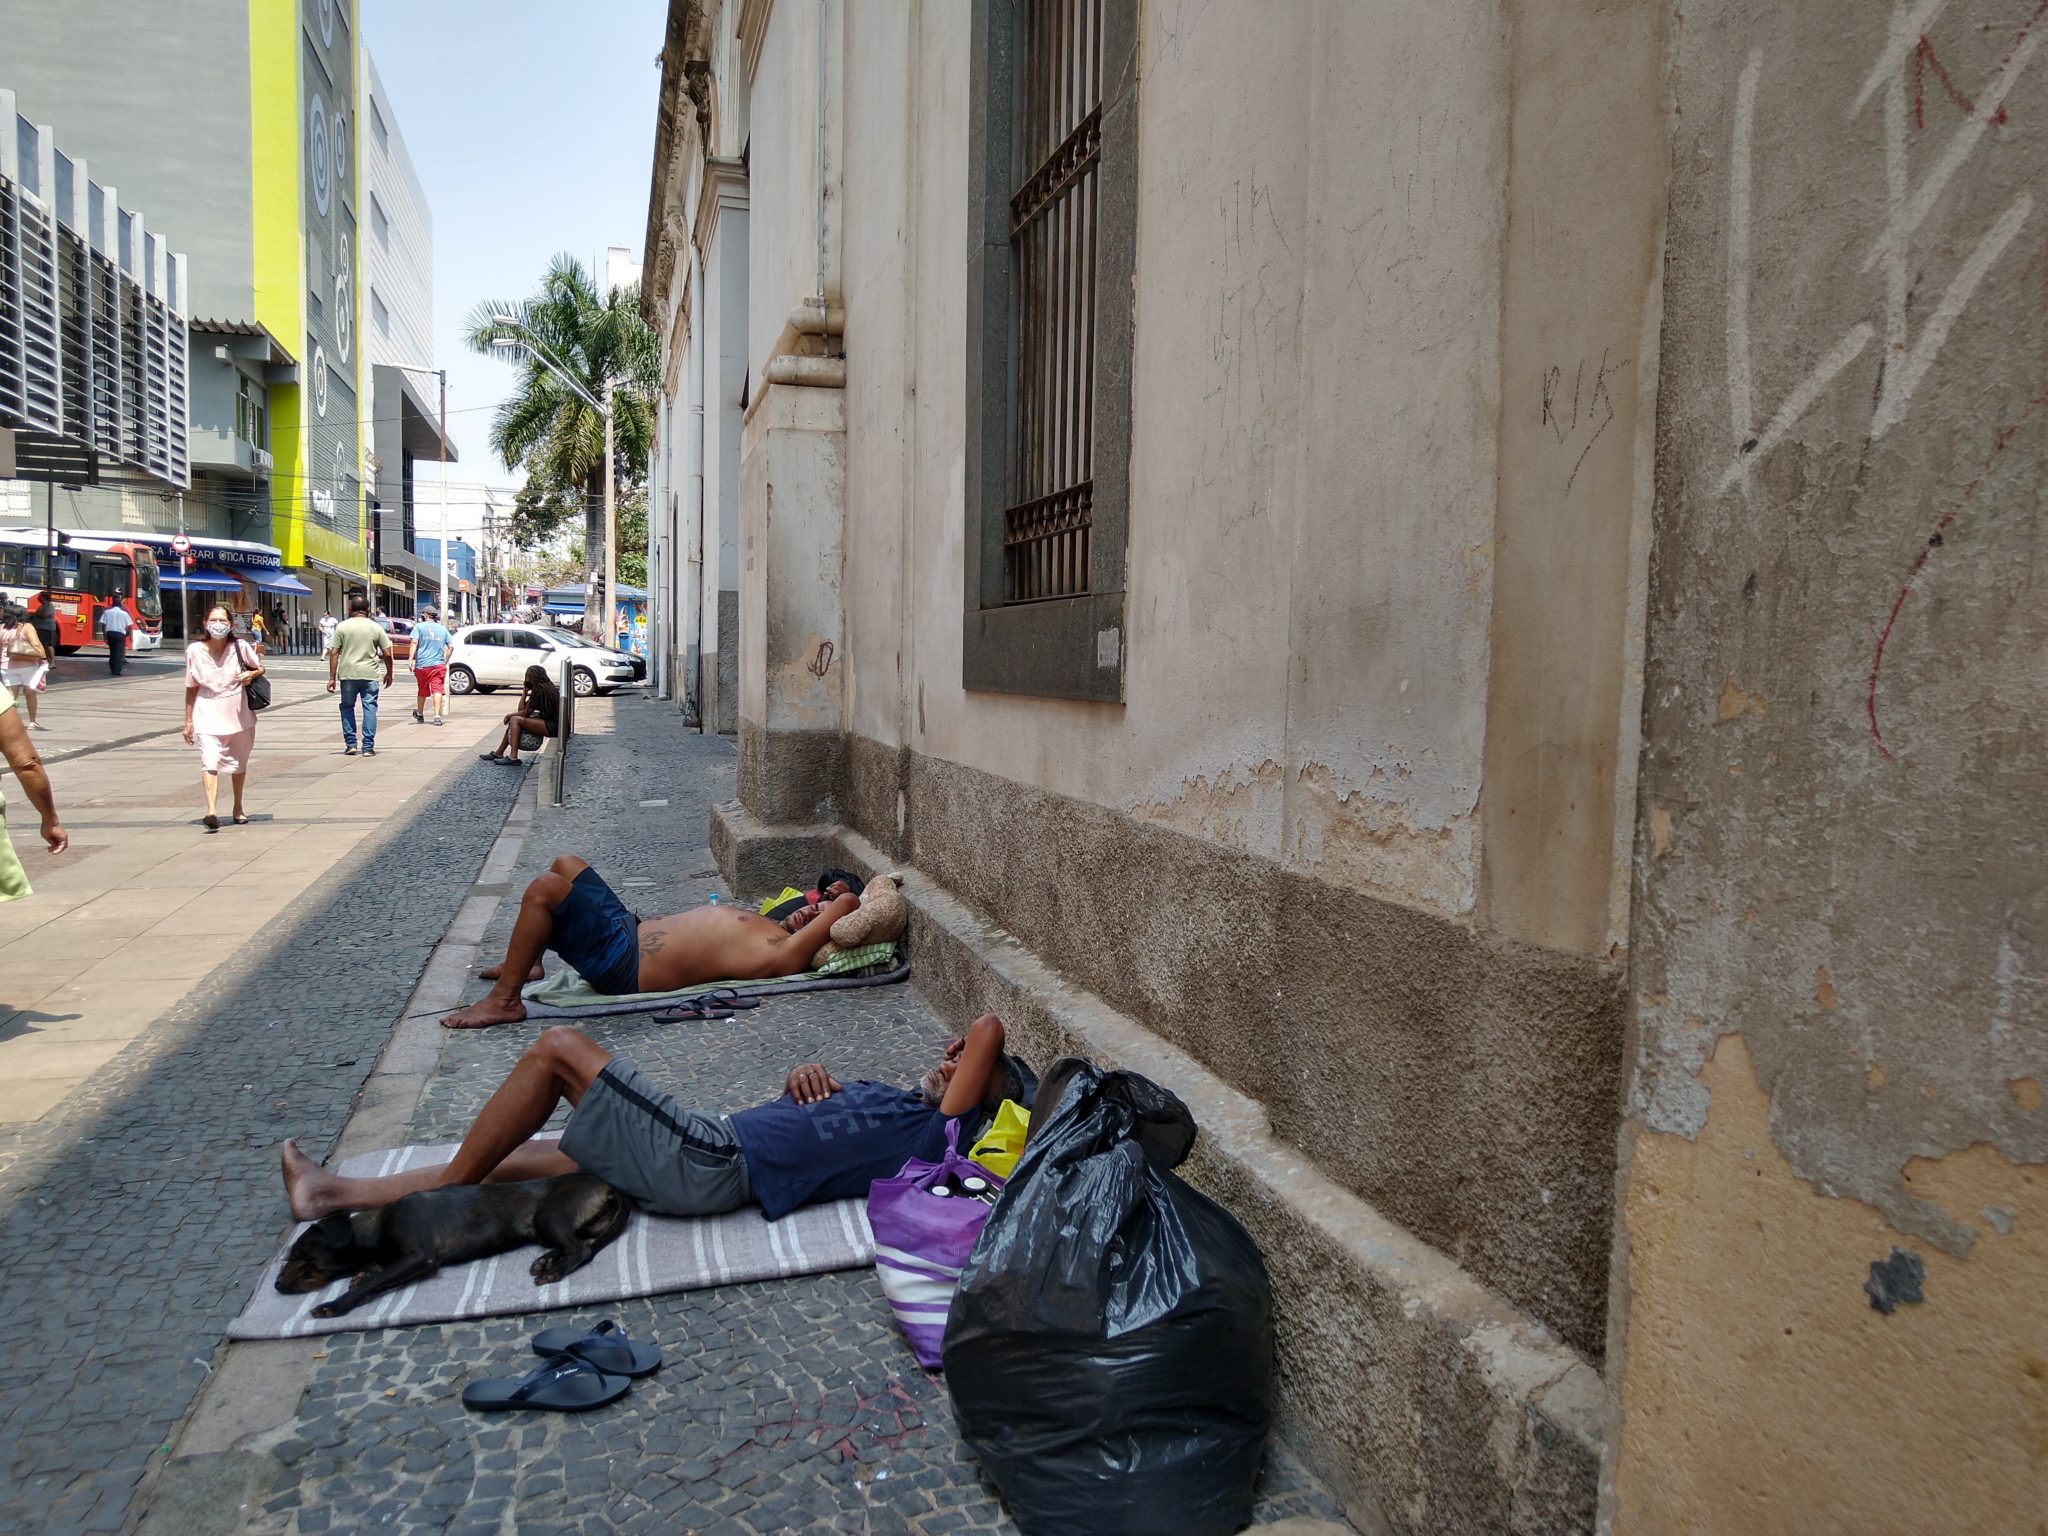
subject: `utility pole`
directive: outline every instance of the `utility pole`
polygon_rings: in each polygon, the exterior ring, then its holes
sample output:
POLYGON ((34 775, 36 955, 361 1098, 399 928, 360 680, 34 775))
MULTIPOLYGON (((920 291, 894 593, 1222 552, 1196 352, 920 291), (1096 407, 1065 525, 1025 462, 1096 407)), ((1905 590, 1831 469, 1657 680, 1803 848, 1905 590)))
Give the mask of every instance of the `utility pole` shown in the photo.
POLYGON ((446 369, 436 369, 439 383, 439 424, 440 496, 439 541, 437 563, 437 579, 439 616, 444 624, 448 613, 448 576, 449 565, 448 504, 446 416, 447 412, 447 380, 446 369))
POLYGON ((614 397, 609 376, 605 384, 603 413, 605 432, 604 498, 605 546, 605 565, 601 615, 602 630, 595 638, 599 644, 608 647, 614 645, 616 596, 616 516, 614 474, 614 397))
MULTIPOLYGON (((190 597, 189 584, 187 580, 189 563, 186 549, 179 550, 179 565, 181 604, 181 636, 188 645, 192 639, 190 624, 190 597)), ((184 492, 180 491, 177 496, 179 531, 181 544, 186 537, 185 506, 184 492)))

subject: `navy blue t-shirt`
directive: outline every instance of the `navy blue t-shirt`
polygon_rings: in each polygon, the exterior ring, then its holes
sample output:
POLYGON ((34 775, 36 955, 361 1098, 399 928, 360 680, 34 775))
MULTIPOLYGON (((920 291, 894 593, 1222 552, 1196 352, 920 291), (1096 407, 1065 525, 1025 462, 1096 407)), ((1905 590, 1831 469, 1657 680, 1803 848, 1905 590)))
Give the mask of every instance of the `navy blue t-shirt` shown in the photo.
MULTIPOLYGON (((872 1181, 894 1176, 912 1158, 936 1162, 944 1155, 947 1118, 918 1094, 894 1085, 859 1079, 820 1102, 802 1106, 787 1095, 771 1103, 735 1113, 729 1118, 743 1154, 753 1193, 771 1221, 805 1204, 866 1195, 872 1181)), ((959 1146, 963 1154, 971 1142, 970 1131, 978 1111, 962 1118, 959 1146)))

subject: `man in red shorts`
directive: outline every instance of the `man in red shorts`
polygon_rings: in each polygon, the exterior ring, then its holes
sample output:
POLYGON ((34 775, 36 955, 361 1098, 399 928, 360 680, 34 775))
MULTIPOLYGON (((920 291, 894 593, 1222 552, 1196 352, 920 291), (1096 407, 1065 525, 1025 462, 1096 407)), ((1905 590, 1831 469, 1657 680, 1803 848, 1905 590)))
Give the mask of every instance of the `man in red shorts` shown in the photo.
POLYGON ((412 663, 418 694, 412 717, 416 723, 428 723, 425 712, 431 702, 433 726, 442 726, 445 722, 447 664, 452 638, 449 631, 438 622, 437 611, 432 607, 424 607, 412 631, 412 663))

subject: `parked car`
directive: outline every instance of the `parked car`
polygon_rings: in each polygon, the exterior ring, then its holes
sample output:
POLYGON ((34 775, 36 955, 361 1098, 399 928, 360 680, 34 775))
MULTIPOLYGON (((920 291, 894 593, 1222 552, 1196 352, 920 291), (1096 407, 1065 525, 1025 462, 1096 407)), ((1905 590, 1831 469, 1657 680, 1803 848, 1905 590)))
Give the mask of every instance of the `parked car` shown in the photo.
POLYGON ((573 690, 580 698, 634 683, 639 675, 630 656, 597 645, 576 634, 540 625, 487 624, 466 627, 455 634, 449 663, 448 691, 457 695, 521 686, 527 667, 538 664, 556 676, 563 656, 571 657, 573 690))
POLYGON ((394 659, 403 661, 411 658, 413 647, 411 635, 412 620, 402 618, 382 617, 375 621, 384 628, 392 643, 394 659))

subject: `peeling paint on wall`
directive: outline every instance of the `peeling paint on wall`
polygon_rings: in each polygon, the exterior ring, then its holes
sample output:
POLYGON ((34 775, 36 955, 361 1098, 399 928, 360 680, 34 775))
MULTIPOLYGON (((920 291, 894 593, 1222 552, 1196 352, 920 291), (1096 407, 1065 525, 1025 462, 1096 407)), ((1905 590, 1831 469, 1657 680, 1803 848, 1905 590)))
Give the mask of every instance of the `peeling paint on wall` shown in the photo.
POLYGON ((1472 868, 1478 794, 1474 789, 1462 812, 1432 815, 1416 806, 1401 788, 1413 774, 1407 764, 1396 763, 1391 771, 1375 765, 1362 784, 1348 785, 1326 764, 1311 761, 1294 772, 1290 787, 1285 861, 1290 868, 1313 873, 1332 884, 1357 886, 1448 915, 1469 914, 1473 903, 1472 868))
POLYGON ((1269 756, 1249 770, 1223 769, 1213 775, 1197 774, 1184 779, 1170 798, 1144 799, 1128 807, 1134 817, 1249 852, 1267 852, 1276 844, 1284 775, 1280 764, 1269 756))
POLYGON ((2048 1465, 2048 1314, 2040 1303, 2040 1276, 2048 1271, 2048 1170, 2013 1163, 1982 1145, 1927 1163, 1917 1177, 1930 1201, 1955 1212, 1999 1209, 1969 1259, 1922 1251, 1869 1204, 1825 1195, 1790 1167, 1772 1144, 1772 1106, 1743 1038, 1728 1036, 1703 1071, 1712 1111, 1696 1139, 1650 1133, 1636 1140, 1625 1212, 1630 1288, 1628 1337, 1620 1368, 1622 1406, 1610 1525, 1615 1533, 1688 1531, 1793 1536, 1826 1531, 2018 1531, 2017 1514, 2040 1509, 2048 1465), (1876 1265, 1900 1277, 1899 1302, 1915 1264, 1923 1303, 1881 1313, 1864 1287, 1876 1265))

